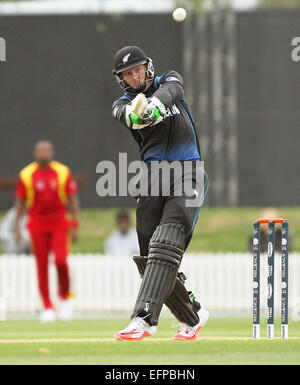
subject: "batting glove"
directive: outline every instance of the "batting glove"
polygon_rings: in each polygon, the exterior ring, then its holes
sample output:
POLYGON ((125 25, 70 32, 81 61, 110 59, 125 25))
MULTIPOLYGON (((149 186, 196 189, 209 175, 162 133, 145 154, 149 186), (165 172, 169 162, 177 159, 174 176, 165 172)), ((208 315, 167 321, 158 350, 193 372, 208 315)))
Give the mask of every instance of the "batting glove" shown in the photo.
POLYGON ((166 108, 164 105, 158 98, 154 97, 150 97, 148 100, 148 104, 146 108, 146 111, 144 115, 145 116, 152 119, 152 125, 154 125, 160 123, 166 115, 166 108))
POLYGON ((145 127, 149 125, 153 122, 153 118, 146 113, 146 109, 148 105, 148 101, 144 94, 138 94, 132 101, 126 105, 125 110, 125 117, 126 123, 129 128, 136 129, 140 129, 145 127))

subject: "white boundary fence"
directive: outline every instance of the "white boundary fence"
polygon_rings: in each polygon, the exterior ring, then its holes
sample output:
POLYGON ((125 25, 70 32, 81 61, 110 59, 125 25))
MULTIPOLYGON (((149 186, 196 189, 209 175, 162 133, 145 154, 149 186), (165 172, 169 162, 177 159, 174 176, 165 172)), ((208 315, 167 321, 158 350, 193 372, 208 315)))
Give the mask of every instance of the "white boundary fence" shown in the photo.
MULTIPOLYGON (((131 313, 141 280, 132 258, 85 254, 87 255, 69 255, 70 272, 72 281, 71 286, 74 298, 75 313, 83 315, 93 313, 99 315, 108 315, 117 312, 131 313)), ((201 303, 212 312, 227 313, 251 314, 252 304, 252 255, 247 253, 210 254, 188 254, 184 256, 181 269, 187 276, 186 286, 194 292, 201 303)), ((35 263, 34 256, 0 256, 0 265, 0 318, 6 306, 7 315, 34 315, 42 306, 38 295, 35 263)), ((293 253, 289 257, 289 300, 290 310, 300 306, 300 254, 293 253)), ((268 257, 262 253, 261 282, 261 296, 262 316, 266 316, 267 268, 266 261, 268 257)), ((277 254, 275 261, 275 311, 280 315, 280 256, 277 254)), ((55 304, 57 302, 57 278, 54 264, 50 262, 50 276, 51 294, 55 304)), ((163 314, 169 314, 165 310, 163 314)))

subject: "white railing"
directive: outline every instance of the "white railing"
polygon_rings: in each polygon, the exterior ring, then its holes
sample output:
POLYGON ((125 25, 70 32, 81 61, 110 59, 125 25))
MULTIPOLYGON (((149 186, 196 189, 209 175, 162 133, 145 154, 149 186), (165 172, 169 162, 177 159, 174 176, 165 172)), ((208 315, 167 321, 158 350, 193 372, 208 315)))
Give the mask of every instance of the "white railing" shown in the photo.
MULTIPOLYGON (((69 255, 69 260, 71 279, 71 288, 74 295, 74 306, 77 314, 87 314, 94 313, 106 315, 116 312, 130 312, 134 304, 141 280, 132 258, 85 254, 87 255, 69 255)), ((183 259, 181 270, 185 273, 188 279, 186 283, 188 289, 192 289, 201 303, 212 312, 223 312, 251 314, 252 305, 252 254, 244 253, 208 254, 186 254, 183 259)), ((24 315, 34 315, 42 306, 38 295, 35 263, 34 256, 0 256, 0 303, 6 306, 7 314, 24 315)), ((300 254, 292 253, 289 257, 289 300, 290 310, 297 305, 300 306, 300 254)), ((261 280, 261 295, 262 315, 266 314, 267 271, 266 260, 266 255, 262 255, 261 280)), ((277 254, 275 261, 275 310, 279 316, 280 306, 280 258, 277 254)), ((55 265, 51 261, 50 266, 50 285, 52 298, 57 302, 57 280, 55 265)))

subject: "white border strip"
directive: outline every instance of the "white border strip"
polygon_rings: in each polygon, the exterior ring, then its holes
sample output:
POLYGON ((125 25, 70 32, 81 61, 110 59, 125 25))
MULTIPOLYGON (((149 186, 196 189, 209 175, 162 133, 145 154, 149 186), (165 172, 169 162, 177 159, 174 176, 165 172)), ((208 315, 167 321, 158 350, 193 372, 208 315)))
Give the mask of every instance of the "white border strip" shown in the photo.
MULTIPOLYGON (((134 342, 132 341, 117 341, 113 338, 54 338, 52 339, 1 339, 0 344, 5 344, 16 343, 14 344, 23 343, 68 343, 105 342, 117 342, 115 343, 134 342)), ((226 337, 218 336, 206 336, 200 337, 195 341, 201 342, 208 341, 249 341, 253 340, 252 337, 232 337, 224 336, 226 337)), ((146 338, 142 341, 133 341, 136 342, 142 342, 146 341, 153 342, 166 342, 170 341, 174 342, 171 337, 169 338, 146 338)), ((290 337, 289 340, 300 340, 300 337, 290 337)), ((275 337, 276 340, 281 340, 281 337, 275 337)), ((265 337, 260 340, 267 340, 267 338, 265 337)))
POLYGON ((143 0, 111 0, 107 1, 103 0, 51 0, 53 1, 46 0, 44 1, 31 1, 9 2, 0 2, 0 15, 23 15, 52 14, 81 14, 118 13, 167 13, 172 11, 173 7, 173 0, 153 0, 150 2, 143 0))

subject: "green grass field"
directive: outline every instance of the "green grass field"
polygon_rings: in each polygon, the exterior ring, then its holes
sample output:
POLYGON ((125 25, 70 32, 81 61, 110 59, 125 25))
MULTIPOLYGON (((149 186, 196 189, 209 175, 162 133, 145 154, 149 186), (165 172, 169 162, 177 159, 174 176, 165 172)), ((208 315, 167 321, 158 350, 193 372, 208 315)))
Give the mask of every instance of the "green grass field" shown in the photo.
MULTIPOLYGON (((199 218, 195 228, 192 241, 187 251, 190 252, 246 252, 248 245, 248 238, 252 231, 252 224, 254 220, 260 216, 261 208, 204 208, 200 210, 199 218)), ((73 253, 95 253, 104 251, 103 244, 105 239, 115 228, 115 221, 116 209, 90 209, 81 211, 81 223, 80 238, 78 242, 72 246, 73 253)), ((278 215, 289 219, 290 227, 290 232, 293 238, 293 250, 300 252, 300 207, 298 208, 278 208, 278 215)), ((133 223, 135 226, 135 209, 130 210, 133 223)))
MULTIPOLYGON (((172 341, 171 339, 177 328, 170 328, 175 321, 171 319, 162 319, 159 325, 158 333, 154 336, 139 342, 114 341, 113 336, 114 332, 126 326, 128 319, 112 319, 86 320, 75 320, 69 323, 56 322, 52 324, 42 324, 34 320, 13 320, 0 323, 0 364, 109 364, 113 365, 122 364, 197 364, 300 364, 300 323, 290 322, 290 340, 282 340, 278 338, 272 340, 261 339, 253 341, 251 337, 252 329, 251 318, 211 318, 206 326, 200 331, 198 341, 172 341)), ((274 335, 280 336, 280 324, 278 319, 274 335)), ((266 326, 265 321, 262 325, 262 337, 266 335, 266 326)))
MULTIPOLYGON (((261 208, 201 208, 199 218, 195 227, 193 238, 187 251, 190 252, 246 252, 248 245, 248 238, 252 231, 252 222, 261 215, 261 208)), ((104 240, 115 228, 115 216, 118 209, 86 209, 81 211, 80 216, 81 224, 79 241, 72 245, 72 253, 104 253, 104 240)), ((290 227, 290 233, 292 237, 293 251, 300 252, 300 207, 286 208, 282 207, 277 209, 278 215, 289 219, 290 227)), ((133 226, 135 226, 135 210, 131 208, 130 212, 133 226)))
MULTIPOLYGON (((129 319, 76 320, 67 324, 60 322, 44 325, 34 320, 11 320, 0 323, 0 364, 113 364, 249 364, 300 364, 300 322, 290 322, 290 340, 283 341, 278 338, 271 341, 264 339, 253 341, 251 337, 252 333, 251 318, 212 318, 201 332, 198 341, 171 341, 176 329, 170 327, 175 320, 161 319, 157 335, 140 342, 122 342, 113 340, 113 334, 127 325, 129 319)), ((189 247, 188 252, 245 252, 247 248, 248 238, 252 230, 252 221, 260 216, 261 208, 203 208, 200 212, 193 239, 189 247)), ((81 220, 80 239, 72 248, 72 253, 90 253, 103 252, 103 240, 114 230, 116 209, 90 209, 81 211, 81 220)), ((300 252, 300 208, 280 208, 277 215, 289 218, 294 250, 300 252)), ((277 319, 276 336, 280 336, 280 321, 277 319)), ((262 328, 262 336, 266 336, 266 324, 265 319, 262 328)), ((135 211, 131 211, 134 226, 135 211)))

